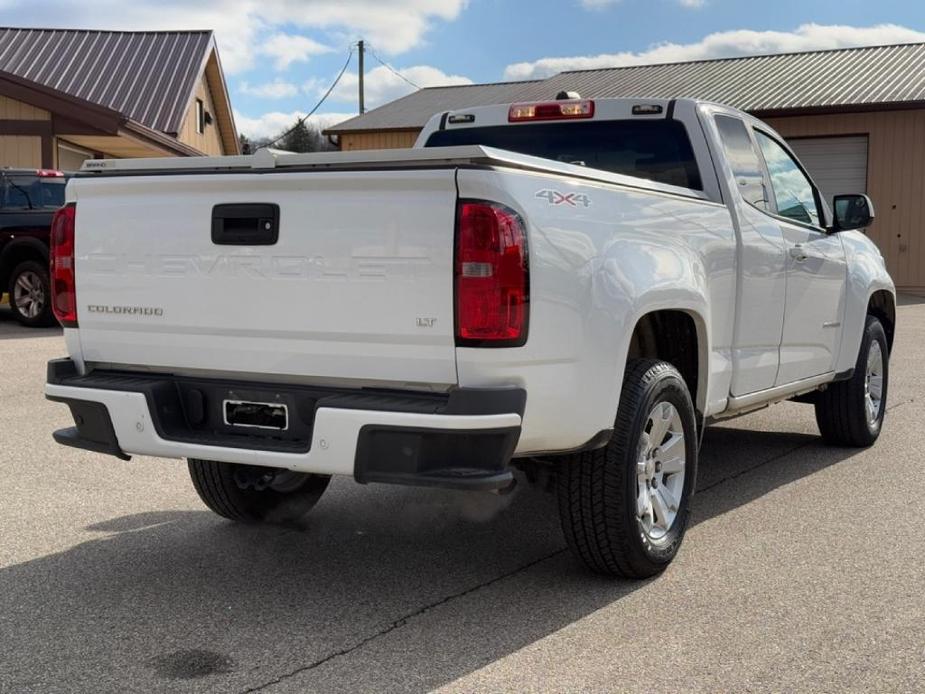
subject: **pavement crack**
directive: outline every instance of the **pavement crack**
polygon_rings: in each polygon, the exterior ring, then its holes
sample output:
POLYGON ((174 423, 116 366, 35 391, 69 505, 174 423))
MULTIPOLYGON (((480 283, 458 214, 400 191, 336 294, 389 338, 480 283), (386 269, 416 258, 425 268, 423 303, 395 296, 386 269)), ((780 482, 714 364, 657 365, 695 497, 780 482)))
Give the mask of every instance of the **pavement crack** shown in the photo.
POLYGON ((486 581, 447 596, 423 606, 396 619, 383 628, 351 645, 330 653, 319 659, 254 687, 243 690, 242 694, 252 694, 296 676, 313 670, 337 658, 349 655, 374 641, 403 627, 416 618, 448 603, 484 589, 528 570, 546 561, 566 552, 567 548, 563 547, 486 581))
MULTIPOLYGON (((332 652, 314 661, 254 687, 243 690, 242 694, 254 694, 268 687, 281 683, 286 680, 313 670, 335 659, 349 655, 378 639, 404 627, 416 618, 446 604, 491 586, 530 569, 535 566, 566 552, 567 548, 563 547, 491 579, 461 591, 449 595, 419 608, 400 617, 374 633, 348 646, 332 652)), ((703 493, 784 458, 800 450, 819 443, 814 438, 743 470, 696 490, 698 494, 703 493)), ((887 412, 913 401, 904 400, 889 406, 887 412)))
POLYGON ((888 406, 886 411, 889 412, 897 408, 915 401, 913 397, 912 399, 906 400, 901 401, 888 406))

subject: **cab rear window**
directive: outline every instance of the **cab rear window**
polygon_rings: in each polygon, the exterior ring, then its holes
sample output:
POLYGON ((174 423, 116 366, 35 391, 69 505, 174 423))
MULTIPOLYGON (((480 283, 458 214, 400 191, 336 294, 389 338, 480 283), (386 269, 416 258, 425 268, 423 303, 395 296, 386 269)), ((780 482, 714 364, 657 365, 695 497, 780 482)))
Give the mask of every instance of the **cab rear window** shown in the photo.
POLYGON ((466 128, 438 131, 429 136, 426 147, 469 145, 482 145, 642 178, 702 191, 702 182, 687 132, 681 122, 664 120, 622 121, 561 122, 466 128))
POLYGON ((43 177, 28 175, 10 175, 0 177, 0 208, 9 209, 56 209, 64 205, 65 197, 66 179, 62 177, 43 177))

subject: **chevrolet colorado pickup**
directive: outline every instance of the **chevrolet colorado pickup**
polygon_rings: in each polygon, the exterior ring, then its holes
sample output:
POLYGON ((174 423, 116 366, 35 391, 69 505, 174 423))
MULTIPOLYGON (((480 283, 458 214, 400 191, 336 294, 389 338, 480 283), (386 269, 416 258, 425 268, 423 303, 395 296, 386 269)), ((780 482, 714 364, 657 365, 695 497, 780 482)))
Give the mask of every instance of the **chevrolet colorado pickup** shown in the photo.
POLYGON ((69 357, 49 363, 46 396, 69 405, 76 426, 54 433, 59 443, 127 458, 133 454, 186 459, 195 488, 209 509, 238 522, 275 521, 299 517, 317 502, 333 474, 359 481, 504 491, 513 484, 512 467, 555 483, 564 535, 577 556, 594 571, 630 577, 653 576, 673 560, 688 525, 702 430, 708 423, 791 398, 813 404, 821 435, 832 445, 869 446, 878 438, 886 409, 889 355, 895 329, 894 288, 878 249, 862 232, 874 213, 865 195, 836 196, 831 209, 783 139, 764 123, 733 109, 693 100, 568 98, 553 101, 466 109, 435 115, 413 149, 288 155, 264 151, 251 156, 183 160, 89 161, 71 182, 52 231, 53 306, 64 329, 69 357))
POLYGON ((55 325, 56 321, 51 308, 48 270, 50 225, 55 211, 64 204, 66 179, 63 173, 54 170, 16 169, 0 169, 0 294, 7 292, 12 313, 21 324, 31 327, 55 325))

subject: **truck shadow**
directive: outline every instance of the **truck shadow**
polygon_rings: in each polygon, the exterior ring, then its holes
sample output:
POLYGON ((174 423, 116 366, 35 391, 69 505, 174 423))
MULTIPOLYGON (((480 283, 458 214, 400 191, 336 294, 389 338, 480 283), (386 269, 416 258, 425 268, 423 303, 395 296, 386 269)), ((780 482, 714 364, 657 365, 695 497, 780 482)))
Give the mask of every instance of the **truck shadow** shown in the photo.
MULTIPOLYGON (((586 573, 565 553, 552 495, 526 489, 504 498, 386 487, 361 487, 337 482, 304 526, 297 528, 245 527, 225 522, 204 511, 161 511, 117 517, 86 528, 101 536, 66 551, 0 570, 0 691, 172 691, 243 691, 297 672, 302 677, 324 677, 322 690, 424 691, 445 684, 548 635, 633 592, 646 583, 606 580, 586 573)), ((728 428, 708 430, 696 501, 695 525, 749 503, 780 487, 850 458, 853 450, 824 448, 815 436, 728 428)))
POLYGON ((30 328, 22 326, 15 318, 12 311, 6 306, 0 305, 0 340, 47 337, 59 337, 63 334, 63 330, 59 326, 39 328, 30 328))

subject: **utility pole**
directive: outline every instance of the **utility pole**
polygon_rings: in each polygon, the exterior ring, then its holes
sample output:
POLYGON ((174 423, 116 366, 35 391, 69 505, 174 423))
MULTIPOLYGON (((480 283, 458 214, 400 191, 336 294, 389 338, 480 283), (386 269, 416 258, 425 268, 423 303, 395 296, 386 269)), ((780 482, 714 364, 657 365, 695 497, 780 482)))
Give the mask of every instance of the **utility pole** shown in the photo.
POLYGON ((359 114, 361 115, 365 113, 364 89, 364 40, 358 40, 358 70, 359 110, 359 114))

